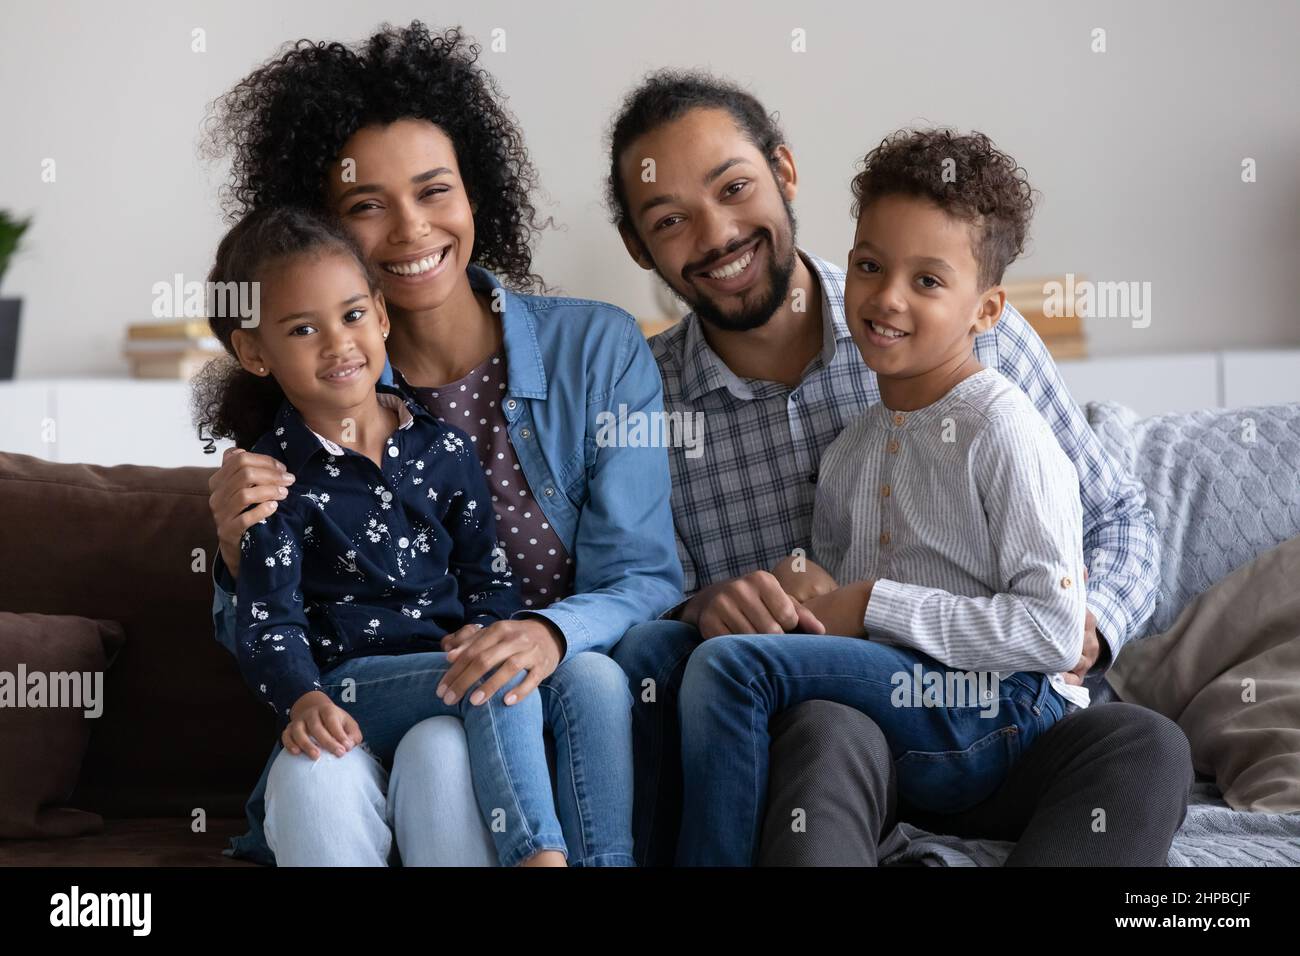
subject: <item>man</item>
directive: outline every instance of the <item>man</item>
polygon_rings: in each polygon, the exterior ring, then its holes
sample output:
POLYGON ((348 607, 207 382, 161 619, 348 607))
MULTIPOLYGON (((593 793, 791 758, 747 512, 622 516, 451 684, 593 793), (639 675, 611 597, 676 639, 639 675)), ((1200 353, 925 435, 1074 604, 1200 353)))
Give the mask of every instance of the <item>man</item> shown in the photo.
MULTIPOLYGON (((839 430, 880 398, 875 379, 853 346, 844 317, 843 270, 796 247, 793 210, 799 180, 793 155, 772 117, 752 95, 704 74, 660 72, 629 94, 612 128, 608 202, 627 251, 644 269, 653 270, 694 312, 651 342, 664 380, 665 410, 704 415, 704 455, 688 459, 683 448, 672 449, 674 519, 689 598, 663 619, 633 628, 613 652, 633 686, 636 777, 634 832, 639 863, 671 863, 680 819, 681 781, 677 695, 689 656, 700 641, 724 634, 825 633, 821 621, 789 597, 767 569, 809 542, 818 461, 839 430)), ((963 813, 933 819, 897 804, 890 751, 878 726, 854 709, 811 701, 773 720, 772 773, 759 862, 778 864, 876 864, 878 843, 900 813, 932 830, 1018 841, 1009 864, 1161 865, 1185 813, 1191 769, 1188 742, 1174 723, 1150 711, 1115 701, 1071 713, 1035 742, 993 797, 963 813)), ((1105 668, 1153 612, 1158 545, 1140 485, 1101 450, 1037 335, 1010 305, 995 327, 975 340, 977 356, 1030 396, 1079 472, 1089 579, 1083 653, 1069 679, 1099 692, 1105 668)))

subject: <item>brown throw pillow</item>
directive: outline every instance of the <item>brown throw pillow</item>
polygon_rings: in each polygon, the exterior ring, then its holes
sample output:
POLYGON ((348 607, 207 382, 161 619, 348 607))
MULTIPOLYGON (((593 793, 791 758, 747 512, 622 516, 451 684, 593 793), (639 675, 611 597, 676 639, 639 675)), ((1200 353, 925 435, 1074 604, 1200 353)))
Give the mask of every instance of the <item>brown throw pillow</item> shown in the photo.
POLYGON ((1300 539, 1299 535, 1262 554, 1188 603, 1168 632, 1127 644, 1106 677, 1122 699, 1145 706, 1176 720, 1190 741, 1195 769, 1214 776, 1226 802, 1235 809, 1281 813, 1300 811, 1300 586, 1300 539))
POLYGON ((104 822, 99 815, 62 806, 75 787, 93 726, 104 705, 104 673, 125 640, 120 624, 70 616, 0 612, 0 769, 0 838, 43 838, 73 836, 100 831, 104 822))

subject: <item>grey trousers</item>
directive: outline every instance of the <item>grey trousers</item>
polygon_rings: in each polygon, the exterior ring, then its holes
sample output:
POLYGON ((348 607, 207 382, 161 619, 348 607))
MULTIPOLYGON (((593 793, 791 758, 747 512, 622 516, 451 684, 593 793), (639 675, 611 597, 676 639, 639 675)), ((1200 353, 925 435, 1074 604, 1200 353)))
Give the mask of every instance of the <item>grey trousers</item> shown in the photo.
POLYGON ((823 701, 808 701, 773 718, 768 802, 758 863, 768 866, 877 866, 879 842, 900 819, 932 832, 1017 842, 1006 865, 1107 866, 1164 866, 1172 839, 1184 818, 1193 777, 1189 742, 1176 723, 1144 707, 1120 702, 1095 704, 1067 715, 1044 734, 1016 764, 1001 789, 982 804, 956 815, 935 816, 898 804, 889 747, 877 723, 851 707, 823 701))

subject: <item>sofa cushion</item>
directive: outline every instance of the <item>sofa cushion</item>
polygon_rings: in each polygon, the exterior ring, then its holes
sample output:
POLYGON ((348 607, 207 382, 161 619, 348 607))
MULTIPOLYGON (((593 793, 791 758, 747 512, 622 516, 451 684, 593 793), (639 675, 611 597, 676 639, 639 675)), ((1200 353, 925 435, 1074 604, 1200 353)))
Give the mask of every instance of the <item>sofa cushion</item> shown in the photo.
POLYGON ((0 838, 39 838, 71 836, 94 832, 102 828, 102 817, 64 805, 69 794, 74 790, 93 726, 103 713, 104 674, 125 639, 121 626, 111 621, 94 621, 76 616, 0 613, 0 745, 0 838))
POLYGON ((217 543, 207 504, 210 469, 60 464, 22 455, 0 453, 0 578, 0 611, 70 615, 121 622, 127 643, 106 676, 104 714, 96 723, 72 805, 110 817, 174 815, 184 822, 200 807, 210 816, 238 816, 261 771, 275 736, 273 718, 245 688, 233 659, 213 640, 211 564, 217 543))
POLYGON ((1088 403, 1087 419, 1104 447, 1142 481, 1161 541, 1159 604, 1147 626, 1134 637, 1167 631, 1193 598, 1267 550, 1300 533, 1300 403, 1240 409, 1211 409, 1139 419, 1135 412, 1114 402, 1088 403))
POLYGON ((253 867, 257 865, 225 856, 222 851, 232 836, 243 832, 247 825, 242 818, 218 818, 206 820, 204 827, 196 832, 188 818, 169 817, 107 821, 100 833, 61 840, 0 841, 0 866, 33 867, 147 867, 185 867, 204 866, 253 867))

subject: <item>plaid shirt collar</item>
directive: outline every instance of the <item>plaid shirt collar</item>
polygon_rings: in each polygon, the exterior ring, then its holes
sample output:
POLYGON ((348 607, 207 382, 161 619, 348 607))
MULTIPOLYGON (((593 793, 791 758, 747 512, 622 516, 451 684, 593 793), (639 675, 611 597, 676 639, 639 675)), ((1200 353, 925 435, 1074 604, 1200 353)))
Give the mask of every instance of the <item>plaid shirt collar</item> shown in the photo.
MULTIPOLYGON (((725 388, 740 400, 755 399, 753 380, 743 379, 733 372, 709 345, 703 333, 701 320, 692 311, 681 320, 684 326, 683 359, 681 378, 684 399, 693 403, 712 391, 725 388)), ((829 367, 834 359, 839 343, 852 337, 844 316, 844 273, 836 266, 800 248, 798 253, 814 275, 821 293, 824 335, 821 361, 824 367, 829 367)))

